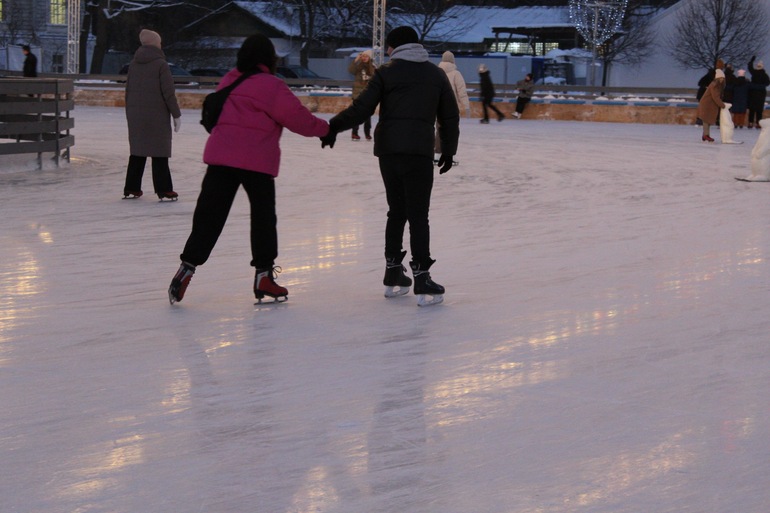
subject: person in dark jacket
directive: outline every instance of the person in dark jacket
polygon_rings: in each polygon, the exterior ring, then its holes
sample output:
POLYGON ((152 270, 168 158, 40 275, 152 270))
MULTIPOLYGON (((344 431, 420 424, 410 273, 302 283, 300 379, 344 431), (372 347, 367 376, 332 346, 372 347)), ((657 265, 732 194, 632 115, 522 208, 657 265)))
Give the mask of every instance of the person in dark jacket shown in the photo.
MULTIPOLYGON (((699 79, 698 84, 698 89, 696 95, 696 100, 700 102, 708 87, 714 79, 716 68, 711 68, 699 79)), ((696 121, 696 125, 700 126, 703 124, 701 119, 697 117, 696 121)))
POLYGON ((490 71, 485 64, 480 64, 478 69, 480 80, 480 85, 483 113, 483 117, 480 121, 480 123, 489 124, 488 108, 494 111, 497 115, 498 121, 502 121, 505 117, 503 113, 498 108, 493 105, 495 94, 495 90, 490 75, 490 71))
POLYGON ((124 198, 137 198, 143 196, 141 184, 147 158, 152 157, 152 174, 154 190, 159 198, 175 200, 179 196, 173 191, 172 180, 168 161, 171 156, 172 139, 171 119, 173 119, 174 131, 178 132, 181 125, 181 112, 176 98, 173 78, 161 47, 161 36, 156 32, 144 29, 138 34, 142 46, 137 50, 129 66, 126 83, 125 98, 125 107, 128 127, 130 155, 124 188, 124 198))
POLYGON ((732 87, 732 105, 731 110, 734 126, 740 129, 745 127, 746 123, 746 114, 748 106, 748 99, 749 83, 745 75, 745 70, 739 68, 732 87))
POLYGON ((763 118, 763 111, 767 93, 766 89, 770 83, 770 78, 764 68, 762 61, 757 62, 756 66, 754 64, 756 57, 752 56, 749 62, 748 67, 751 76, 751 80, 749 88, 748 103, 749 118, 748 123, 749 128, 761 129, 759 123, 763 118))
POLYGON ((322 146, 333 146, 336 133, 351 128, 373 114, 379 104, 379 119, 374 132, 374 153, 379 159, 380 172, 385 186, 388 211, 385 232, 385 249, 386 269, 383 283, 386 287, 386 298, 407 293, 412 282, 404 273, 402 262, 407 253, 402 248, 405 225, 409 223, 411 258, 410 266, 414 276, 414 292, 418 297, 418 305, 441 303, 445 289, 431 280, 429 269, 434 263, 430 251, 429 210, 433 181, 434 125, 438 122, 442 153, 438 163, 441 175, 450 170, 457 150, 459 134, 459 111, 453 90, 445 72, 429 61, 428 53, 418 41, 418 34, 410 27, 403 26, 394 29, 387 35, 386 44, 390 61, 376 70, 368 85, 349 107, 330 119, 330 135, 322 139, 322 146))
POLYGON ((524 79, 517 82, 516 86, 519 90, 514 115, 515 118, 519 119, 523 113, 526 106, 531 100, 533 95, 534 89, 533 75, 531 73, 527 73, 524 79))
POLYGON ((25 56, 25 60, 23 66, 23 77, 37 77, 37 57, 31 52, 31 48, 27 45, 22 45, 22 51, 25 56))

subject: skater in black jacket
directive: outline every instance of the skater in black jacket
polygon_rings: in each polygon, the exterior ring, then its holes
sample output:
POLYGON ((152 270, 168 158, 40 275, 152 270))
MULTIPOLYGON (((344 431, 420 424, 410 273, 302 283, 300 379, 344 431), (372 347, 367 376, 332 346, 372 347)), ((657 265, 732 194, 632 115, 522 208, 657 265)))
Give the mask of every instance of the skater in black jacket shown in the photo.
POLYGON ((333 146, 337 133, 351 128, 373 115, 379 104, 379 120, 374 132, 374 153, 379 159, 379 165, 386 191, 388 210, 385 237, 386 272, 383 282, 386 287, 386 298, 407 293, 412 282, 404 273, 402 262, 406 254, 402 249, 405 226, 409 222, 411 260, 410 264, 415 280, 414 289, 419 305, 434 304, 443 301, 444 288, 431 280, 429 269, 434 262, 430 253, 429 208, 433 182, 434 126, 438 120, 442 152, 438 163, 441 175, 449 170, 458 145, 459 129, 459 112, 453 90, 445 72, 429 61, 427 52, 418 41, 418 35, 412 28, 404 26, 392 30, 385 40, 390 61, 376 70, 368 85, 349 107, 330 119, 330 135, 322 138, 322 146, 333 146))
POLYGON ((498 108, 493 105, 495 94, 495 90, 490 75, 490 71, 485 64, 480 64, 478 70, 479 74, 483 112, 483 118, 479 121, 485 124, 489 124, 488 108, 494 111, 497 115, 498 121, 502 121, 505 117, 503 113, 498 108))

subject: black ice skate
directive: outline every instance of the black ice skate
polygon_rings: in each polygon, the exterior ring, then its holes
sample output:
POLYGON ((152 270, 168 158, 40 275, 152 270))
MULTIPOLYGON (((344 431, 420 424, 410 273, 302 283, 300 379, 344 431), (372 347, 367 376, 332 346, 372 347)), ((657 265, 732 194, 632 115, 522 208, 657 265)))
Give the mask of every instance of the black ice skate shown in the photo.
POLYGON ((385 298, 391 298, 401 296, 408 293, 412 284, 412 280, 403 273, 407 270, 402 264, 403 259, 407 253, 404 251, 397 257, 386 257, 386 269, 383 281, 385 287, 385 298))
POLYGON ((123 199, 136 199, 140 198, 143 194, 142 190, 136 191, 128 190, 124 190, 124 195, 123 199))
POLYGON ((257 269, 254 284, 254 293, 257 300, 257 304, 261 304, 263 299, 267 296, 272 298, 278 303, 287 301, 288 297, 288 290, 278 285, 275 281, 275 275, 281 272, 281 267, 271 267, 267 268, 257 269))
POLYGON ((178 193, 177 193, 173 191, 167 191, 169 192, 160 193, 156 194, 158 195, 160 201, 163 201, 167 199, 171 201, 176 201, 178 198, 178 193))
POLYGON ((429 260, 428 265, 411 262, 410 266, 413 272, 414 278, 414 292, 418 298, 418 306, 426 306, 438 304, 443 301, 443 295, 445 291, 444 287, 434 282, 431 278, 428 270, 436 260, 429 260))
POLYGON ((196 268, 195 266, 186 262, 182 262, 177 272, 173 278, 168 290, 169 300, 171 304, 182 300, 196 268))

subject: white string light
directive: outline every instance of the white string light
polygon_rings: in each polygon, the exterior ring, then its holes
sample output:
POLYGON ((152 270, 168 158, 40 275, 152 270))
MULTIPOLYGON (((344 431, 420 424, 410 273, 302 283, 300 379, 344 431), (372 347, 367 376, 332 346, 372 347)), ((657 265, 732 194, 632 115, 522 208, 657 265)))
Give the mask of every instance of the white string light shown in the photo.
POLYGON ((601 45, 619 31, 627 6, 628 0, 569 0, 571 21, 583 38, 594 46, 601 45))

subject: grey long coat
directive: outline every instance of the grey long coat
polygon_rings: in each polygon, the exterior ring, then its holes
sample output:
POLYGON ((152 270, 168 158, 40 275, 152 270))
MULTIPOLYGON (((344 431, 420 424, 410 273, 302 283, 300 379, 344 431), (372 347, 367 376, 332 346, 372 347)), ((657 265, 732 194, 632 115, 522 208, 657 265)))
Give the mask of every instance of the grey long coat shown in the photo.
POLYGON ((171 157, 171 117, 176 118, 181 116, 175 93, 173 78, 163 52, 159 47, 144 45, 137 50, 129 67, 126 86, 125 101, 128 126, 130 151, 131 155, 149 157, 171 157))

